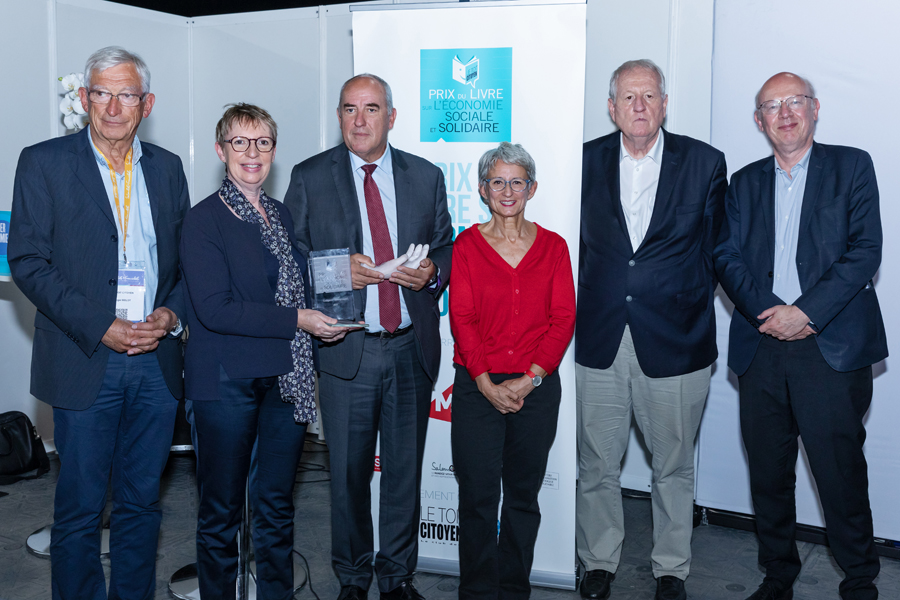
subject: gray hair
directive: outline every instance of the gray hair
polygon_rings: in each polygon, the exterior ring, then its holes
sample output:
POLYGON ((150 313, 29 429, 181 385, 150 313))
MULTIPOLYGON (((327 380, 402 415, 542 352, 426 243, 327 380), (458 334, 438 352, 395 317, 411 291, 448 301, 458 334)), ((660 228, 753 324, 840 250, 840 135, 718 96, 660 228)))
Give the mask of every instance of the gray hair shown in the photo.
POLYGON ((134 64, 141 81, 141 94, 147 94, 150 90, 150 71, 146 64, 141 57, 118 46, 108 46, 93 53, 87 60, 84 71, 85 86, 89 91, 91 87, 91 81, 94 74, 119 65, 130 63, 134 64))
POLYGON ((393 109, 392 92, 388 83, 380 77, 376 75, 368 73, 364 73, 355 76, 349 79, 342 85, 339 96, 339 102, 338 111, 340 111, 343 100, 346 87, 356 80, 363 78, 367 78, 376 82, 382 86, 385 95, 387 112, 391 113, 393 109))
POLYGON ((762 92, 769 80, 778 75, 786 74, 795 77, 804 83, 807 89, 809 97, 816 98, 816 93, 813 84, 808 79, 796 74, 787 72, 783 72, 769 78, 758 91, 755 97, 755 109, 760 111, 760 97, 762 92))
POLYGON ((496 148, 489 150, 482 155, 479 161, 478 170, 479 183, 487 178, 489 172, 495 167, 498 162, 519 166, 525 169, 527 178, 534 181, 536 177, 536 168, 534 160, 528 152, 519 144, 513 144, 504 141, 496 148))
POLYGON ((640 59, 627 61, 617 68, 612 74, 609 85, 609 97, 614 103, 617 96, 617 86, 619 78, 626 73, 630 72, 637 69, 645 69, 650 71, 655 74, 658 83, 659 97, 664 98, 666 94, 665 89, 665 77, 662 71, 652 60, 646 59, 640 59))

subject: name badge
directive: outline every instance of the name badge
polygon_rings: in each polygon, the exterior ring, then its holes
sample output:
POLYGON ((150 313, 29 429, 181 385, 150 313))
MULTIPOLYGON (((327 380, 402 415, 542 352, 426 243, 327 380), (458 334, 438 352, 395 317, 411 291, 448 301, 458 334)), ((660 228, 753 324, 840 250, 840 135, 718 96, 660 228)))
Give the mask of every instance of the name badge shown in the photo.
POLYGON ((145 271, 143 262, 127 262, 119 261, 117 293, 115 310, 117 318, 133 322, 144 322, 144 302, 146 290, 145 283, 145 271))

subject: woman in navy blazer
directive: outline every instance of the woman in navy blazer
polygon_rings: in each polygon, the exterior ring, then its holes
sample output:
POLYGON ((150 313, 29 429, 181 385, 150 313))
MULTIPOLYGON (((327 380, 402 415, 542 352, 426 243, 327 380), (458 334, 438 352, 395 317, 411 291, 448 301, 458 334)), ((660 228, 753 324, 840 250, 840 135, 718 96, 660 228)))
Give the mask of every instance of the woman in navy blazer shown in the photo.
POLYGON ((181 263, 187 294, 188 342, 185 354, 186 397, 193 417, 200 498, 197 532, 197 561, 200 591, 203 598, 234 598, 237 567, 237 534, 249 474, 258 598, 287 600, 293 597, 293 488, 307 424, 315 419, 314 384, 315 345, 309 336, 336 342, 347 330, 331 327, 337 321, 309 308, 306 258, 297 250, 291 216, 281 203, 268 198, 262 188, 274 158, 277 128, 269 113, 254 105, 240 104, 229 106, 216 128, 216 152, 227 168, 221 189, 193 207, 185 218, 181 242, 181 263))

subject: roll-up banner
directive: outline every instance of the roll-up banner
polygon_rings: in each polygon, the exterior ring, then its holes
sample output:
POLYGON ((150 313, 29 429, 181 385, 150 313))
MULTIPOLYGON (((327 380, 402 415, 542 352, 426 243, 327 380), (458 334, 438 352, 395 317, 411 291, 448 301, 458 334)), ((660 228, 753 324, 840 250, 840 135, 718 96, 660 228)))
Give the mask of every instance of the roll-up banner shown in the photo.
MULTIPOLYGON (((489 212, 478 195, 478 158, 504 140, 522 144, 535 160, 540 187, 526 210, 526 218, 560 234, 567 241, 575 272, 578 252, 584 100, 586 5, 582 2, 529 4, 524 2, 494 3, 443 5, 383 5, 353 12, 354 72, 378 74, 391 85, 397 117, 389 139, 393 146, 430 160, 444 171, 454 236, 467 227, 489 220, 489 212)), ((433 395, 422 477, 419 570, 458 575, 458 539, 457 488, 450 447, 450 421, 452 412, 453 342, 448 317, 448 292, 441 299, 442 364, 433 395)), ((559 369, 564 388, 556 438, 539 498, 542 516, 531 578, 533 584, 568 589, 575 588, 575 556, 574 547, 576 464, 574 364, 572 344, 559 369)), ((376 462, 372 485, 373 517, 377 533, 377 502, 382 464, 376 462)))

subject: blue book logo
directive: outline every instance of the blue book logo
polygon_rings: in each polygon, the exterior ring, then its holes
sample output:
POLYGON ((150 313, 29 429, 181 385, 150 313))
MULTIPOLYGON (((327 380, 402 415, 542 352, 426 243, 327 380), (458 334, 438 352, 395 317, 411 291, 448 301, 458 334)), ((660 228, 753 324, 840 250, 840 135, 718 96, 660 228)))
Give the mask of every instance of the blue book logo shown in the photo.
POLYGON ((496 142, 511 141, 512 74, 512 48, 476 48, 424 49, 420 51, 420 142, 496 142))

